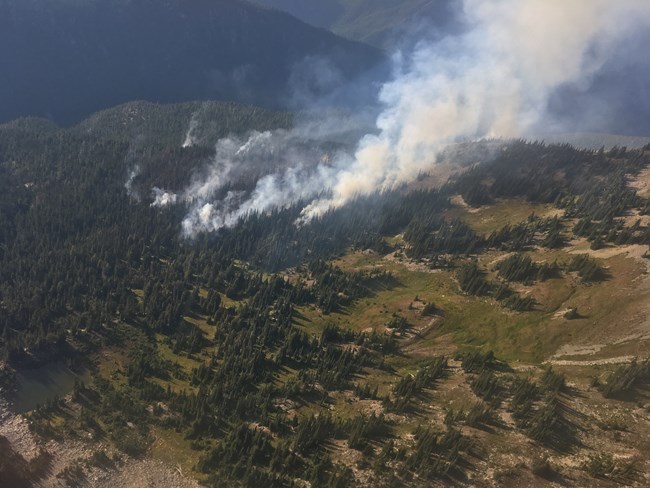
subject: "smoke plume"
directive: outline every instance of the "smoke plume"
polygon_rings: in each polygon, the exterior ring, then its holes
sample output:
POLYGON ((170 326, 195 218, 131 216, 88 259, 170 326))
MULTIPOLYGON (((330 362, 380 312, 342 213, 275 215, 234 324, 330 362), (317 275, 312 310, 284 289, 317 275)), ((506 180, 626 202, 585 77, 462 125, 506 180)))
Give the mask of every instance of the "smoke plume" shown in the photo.
POLYGON ((261 212, 284 207, 298 200, 308 200, 320 193, 320 189, 330 187, 335 182, 337 167, 344 158, 346 145, 342 142, 331 142, 341 136, 341 129, 347 133, 355 127, 350 121, 344 126, 319 121, 313 125, 306 122, 295 129, 251 133, 243 138, 232 136, 218 141, 212 161, 193 177, 189 185, 179 194, 155 187, 152 193, 154 207, 162 207, 184 202, 190 209, 183 223, 184 234, 191 238, 199 232, 213 231, 225 226, 232 226, 241 218, 252 212, 261 212))
POLYGON ((140 166, 136 164, 136 165, 132 167, 129 171, 127 179, 124 185, 127 192, 128 196, 136 200, 136 201, 140 201, 140 195, 138 191, 133 186, 134 181, 136 177, 140 174, 141 170, 140 166))
POLYGON ((202 142, 201 131, 200 132, 201 121, 205 119, 205 115, 210 105, 208 102, 203 102, 198 109, 193 112, 190 119, 188 128, 187 130, 181 147, 186 148, 194 146, 202 142))
POLYGON ((135 179, 141 174, 141 167, 138 161, 138 151, 142 144, 144 137, 140 135, 135 137, 134 137, 131 143, 127 154, 125 158, 125 165, 127 166, 128 170, 127 178, 124 184, 127 194, 130 198, 138 202, 142 199, 139 191, 134 185, 135 179))
POLYGON ((192 116, 190 122, 189 127, 186 133, 184 141, 181 147, 186 148, 191 147, 195 145, 197 141, 196 142, 195 132, 198 126, 199 121, 198 118, 199 112, 195 112, 192 116))
POLYGON ((300 130, 253 134, 246 140, 227 139, 218 144, 214 164, 188 187, 180 199, 189 204, 190 210, 183 224, 184 233, 189 236, 231 225, 250 212, 263 212, 301 201, 308 201, 299 222, 307 222, 362 195, 388 190, 413 180, 432 166, 438 153, 455 142, 495 137, 506 138, 524 136, 549 124, 548 105, 554 91, 567 86, 587 86, 606 61, 619 54, 624 41, 650 24, 650 4, 645 0, 464 0, 465 29, 463 34, 417 45, 412 53, 396 53, 393 80, 385 84, 380 95, 381 111, 373 131, 362 137, 352 150, 341 149, 324 154, 316 154, 300 144, 300 130), (229 185, 250 174, 257 174, 253 188, 222 191, 229 185), (272 163, 261 173, 256 171, 265 157, 272 163))
POLYGON ((164 190, 157 187, 154 187, 152 190, 153 201, 151 205, 153 207, 165 207, 177 203, 178 197, 175 193, 164 190))

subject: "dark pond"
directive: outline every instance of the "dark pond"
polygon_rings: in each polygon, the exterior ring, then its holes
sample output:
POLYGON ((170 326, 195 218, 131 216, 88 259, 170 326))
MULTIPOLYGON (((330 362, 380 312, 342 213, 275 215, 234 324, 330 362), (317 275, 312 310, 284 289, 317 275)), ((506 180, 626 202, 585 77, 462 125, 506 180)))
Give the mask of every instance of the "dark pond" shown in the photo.
POLYGON ((63 363, 53 363, 42 367, 21 371, 16 373, 17 389, 11 400, 11 409, 18 413, 23 413, 34 409, 38 404, 42 404, 56 395, 60 397, 64 396, 72 391, 76 377, 84 380, 83 376, 74 372, 63 363))

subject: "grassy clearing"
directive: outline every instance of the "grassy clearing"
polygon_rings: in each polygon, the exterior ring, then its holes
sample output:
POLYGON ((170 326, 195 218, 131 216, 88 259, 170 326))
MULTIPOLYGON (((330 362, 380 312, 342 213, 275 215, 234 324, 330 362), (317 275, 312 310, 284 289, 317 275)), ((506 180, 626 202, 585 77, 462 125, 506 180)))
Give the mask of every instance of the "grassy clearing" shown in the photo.
POLYGON ((206 338, 212 338, 215 332, 216 328, 214 325, 210 325, 207 321, 207 317, 203 316, 185 316, 184 319, 187 322, 195 326, 201 330, 206 338))
POLYGON ((492 205, 481 207, 477 209, 472 209, 458 205, 447 211, 444 215, 448 218, 459 218, 464 221, 477 232, 485 235, 498 230, 509 224, 516 224, 524 221, 533 213, 540 217, 546 217, 556 215, 559 211, 550 204, 544 204, 532 203, 522 199, 511 199, 513 200, 498 201, 492 205))
POLYGON ((192 449, 189 440, 185 439, 183 434, 169 429, 155 428, 153 432, 155 440, 150 448, 150 453, 152 458, 157 459, 175 468, 180 470, 183 475, 190 476, 200 482, 205 480, 205 476, 194 470, 200 452, 192 449))
MULTIPOLYGON (((192 371, 206 361, 204 359, 195 355, 189 356, 186 354, 178 354, 174 353, 164 340, 166 336, 157 335, 157 350, 163 360, 168 360, 179 365, 182 371, 187 375, 191 375, 192 371)), ((189 383, 176 379, 164 383, 165 388, 168 382, 173 389, 190 389, 189 383)))
POLYGON ((422 317, 416 307, 410 308, 417 296, 421 301, 435 302, 434 298, 450 293, 454 285, 448 276, 442 273, 411 272, 400 264, 387 261, 376 255, 366 255, 359 253, 352 253, 336 261, 335 264, 346 270, 354 269, 358 270, 371 267, 380 267, 391 272, 399 284, 391 288, 374 292, 372 296, 361 299, 337 312, 325 315, 313 307, 300 307, 297 322, 307 333, 318 334, 329 321, 344 328, 349 328, 359 331, 383 330, 386 323, 390 321, 394 313, 401 315, 414 327, 426 325, 431 319, 427 317, 422 317))
POLYGON ((118 387, 126 385, 127 381, 125 374, 125 370, 128 365, 129 360, 125 351, 117 348, 112 348, 103 350, 97 358, 95 362, 97 368, 96 373, 99 376, 108 380, 116 387, 118 387))
POLYGON ((444 325, 426 335, 418 345, 421 354, 427 352, 436 355, 441 335, 451 333, 457 346, 461 348, 476 347, 486 350, 491 349, 506 360, 541 361, 549 352, 554 351, 558 341, 552 338, 561 331, 553 331, 549 339, 548 329, 540 327, 547 315, 542 312, 517 313, 506 310, 490 299, 465 296, 461 293, 451 272, 444 271, 436 272, 413 271, 404 264, 359 253, 352 253, 338 260, 335 264, 345 269, 358 269, 362 267, 377 266, 392 272, 399 284, 394 289, 377 292, 374 296, 360 300, 340 312, 324 315, 319 310, 312 307, 301 307, 297 323, 310 333, 318 334, 328 322, 358 330, 379 330, 396 313, 405 317, 413 327, 424 327, 432 318, 422 316, 418 310, 409 308, 416 296, 425 303, 433 302, 444 311, 444 325))
MULTIPOLYGON (((449 336, 455 347, 462 349, 473 348, 492 350, 504 360, 540 363, 550 357, 564 344, 587 338, 606 340, 620 336, 619 324, 633 313, 637 314, 648 296, 632 293, 642 272, 636 260, 619 254, 600 261, 601 265, 608 269, 611 278, 601 283, 584 284, 572 274, 563 274, 559 277, 527 286, 518 284, 513 286, 522 294, 531 294, 538 303, 535 311, 520 313, 507 310, 490 298, 465 296, 460 291, 451 271, 430 272, 415 270, 411 265, 368 253, 351 252, 336 260, 334 264, 348 271, 378 267, 390 271, 399 283, 391 289, 378 291, 371 296, 357 301, 340 311, 326 315, 315 307, 300 307, 296 323, 310 334, 318 335, 327 322, 360 331, 380 331, 395 313, 405 317, 413 327, 425 329, 430 317, 422 317, 417 307, 411 307, 416 297, 425 302, 433 302, 444 311, 444 324, 426 334, 411 350, 419 356, 449 351, 449 336), (581 318, 569 321, 556 314, 567 307, 577 307, 581 318)), ((539 248, 529 253, 536 262, 568 262, 571 258, 570 249, 550 250, 539 248)), ((482 264, 488 269, 504 253, 492 252, 481 257, 482 264)), ((519 215, 525 219, 533 208, 519 209, 519 215)), ((498 212, 508 212, 507 206, 503 206, 498 212)), ((542 214, 538 205, 534 211, 542 214)))
MULTIPOLYGON (((453 331, 455 340, 460 345, 472 345, 484 348, 491 348, 505 359, 538 362, 553 354, 564 344, 578 341, 610 344, 625 335, 625 331, 643 311, 648 299, 647 293, 638 293, 638 279, 643 275, 637 261, 624 255, 617 255, 600 262, 610 273, 609 279, 603 282, 588 284, 581 283, 573 274, 564 274, 558 278, 527 286, 514 287, 521 293, 529 293, 538 301, 537 311, 518 313, 506 311, 490 300, 466 297, 456 297, 447 304, 444 330, 453 331), (554 313, 570 307, 576 307, 580 315, 578 319, 568 321, 554 313)), ((540 249, 530 254, 537 261, 567 262, 572 256, 565 251, 540 249)))
POLYGON ((222 307, 223 306, 227 308, 238 308, 242 302, 235 300, 232 299, 228 297, 224 294, 220 293, 222 307))
POLYGON ((633 259, 622 255, 618 255, 603 261, 603 265, 607 268, 610 275, 609 279, 603 282, 589 285, 582 285, 576 288, 575 294, 567 301, 567 305, 576 307, 583 318, 572 322, 573 336, 582 342, 609 345, 637 331, 638 319, 648 312, 648 290, 643 291, 639 286, 639 280, 643 275, 637 262, 633 259))

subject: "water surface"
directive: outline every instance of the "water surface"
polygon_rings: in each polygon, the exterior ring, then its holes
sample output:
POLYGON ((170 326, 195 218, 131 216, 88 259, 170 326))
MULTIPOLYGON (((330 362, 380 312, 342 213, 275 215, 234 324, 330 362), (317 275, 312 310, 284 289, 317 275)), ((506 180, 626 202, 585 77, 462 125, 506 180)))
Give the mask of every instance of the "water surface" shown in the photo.
POLYGON ((55 363, 37 368, 27 370, 23 370, 16 373, 17 390, 12 397, 12 402, 11 409, 18 413, 22 413, 32 410, 39 404, 43 404, 48 400, 57 395, 61 397, 71 392, 76 378, 83 379, 80 375, 74 372, 63 363, 55 363))

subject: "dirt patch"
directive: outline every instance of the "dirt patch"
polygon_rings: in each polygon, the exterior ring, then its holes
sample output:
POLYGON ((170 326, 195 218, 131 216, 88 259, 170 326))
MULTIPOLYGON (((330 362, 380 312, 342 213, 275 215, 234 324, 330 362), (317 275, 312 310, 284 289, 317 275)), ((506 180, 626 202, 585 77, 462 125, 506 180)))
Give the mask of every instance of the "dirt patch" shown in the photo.
POLYGON ((441 271, 440 269, 434 269, 430 268, 427 264, 420 262, 415 262, 407 258, 397 255, 399 251, 395 251, 386 255, 383 259, 392 263, 398 264, 410 271, 416 272, 433 273, 437 273, 441 271))
POLYGON ((607 347, 603 344, 597 344, 595 345, 584 346, 574 345, 565 345, 561 347, 558 351, 551 359, 555 359, 564 356, 578 356, 593 355, 597 353, 605 347, 607 347))
POLYGON ((636 176, 630 179, 629 184, 630 187, 637 190, 637 194, 642 197, 646 198, 650 198, 650 167, 643 170, 636 176))
POLYGON ((336 440, 332 442, 332 456, 338 461, 344 465, 348 466, 352 471, 356 482, 363 486, 369 486, 371 476, 368 470, 362 470, 357 467, 362 458, 362 453, 347 446, 347 441, 341 440, 336 440))
POLYGON ((642 215, 638 209, 634 209, 630 211, 623 218, 626 226, 631 227, 635 225, 638 221, 640 226, 645 227, 650 226, 650 215, 642 215))
POLYGON ((587 240, 578 240, 574 242, 573 248, 567 251, 571 254, 588 254, 593 257, 599 259, 608 259, 625 253, 628 257, 632 258, 641 263, 647 268, 650 262, 642 256, 649 250, 649 246, 636 244, 621 246, 610 247, 594 250, 582 246, 587 240))
POLYGON ((570 307, 559 310, 553 314, 553 318, 558 319, 567 318, 567 315, 570 314, 575 311, 575 309, 570 307))
POLYGON ((425 326, 413 328, 410 332, 413 334, 401 343, 403 350, 407 351, 408 347, 418 342, 428 335, 432 330, 441 326, 444 321, 442 317, 436 316, 431 319, 425 326))
POLYGON ((28 462, 34 459, 39 453, 39 444, 29 429, 27 420, 20 415, 15 414, 9 410, 9 404, 0 397, 0 435, 5 437, 9 442, 16 453, 20 455, 28 462))
POLYGON ((472 207, 465 202, 464 198, 460 195, 456 195, 450 198, 450 203, 457 206, 462 208, 466 211, 471 214, 478 213, 489 206, 472 207))
POLYGON ((630 363, 635 357, 633 356, 621 356, 619 357, 615 357, 603 359, 591 360, 580 361, 576 360, 552 360, 546 361, 546 364, 550 364, 558 366, 593 366, 630 363))
POLYGON ((200 485, 194 480, 187 478, 182 472, 179 467, 173 468, 159 461, 148 459, 139 460, 131 459, 125 463, 125 465, 114 471, 105 471, 98 475, 96 479, 89 480, 88 486, 95 488, 112 488, 119 487, 142 488, 160 487, 189 488, 198 488, 200 485))
POLYGON ((21 415, 10 412, 8 403, 0 397, 0 434, 8 439, 12 449, 27 461, 35 459, 43 448, 51 457, 49 468, 45 476, 33 485, 38 488, 62 488, 68 485, 60 475, 68 468, 78 466, 83 469, 83 480, 79 486, 95 488, 113 488, 118 487, 141 488, 159 487, 198 488, 200 484, 184 475, 179 467, 170 466, 159 461, 150 459, 134 459, 122 454, 119 458, 123 460, 110 468, 102 469, 86 463, 92 454, 98 451, 104 451, 110 459, 115 453, 109 446, 77 440, 67 439, 61 442, 53 440, 45 441, 36 437, 29 429, 29 421, 21 415))

